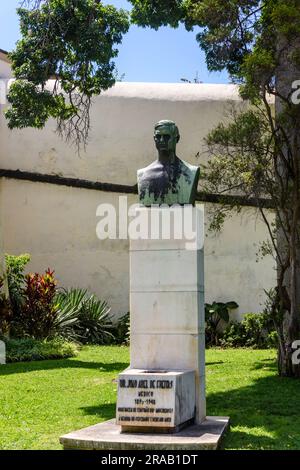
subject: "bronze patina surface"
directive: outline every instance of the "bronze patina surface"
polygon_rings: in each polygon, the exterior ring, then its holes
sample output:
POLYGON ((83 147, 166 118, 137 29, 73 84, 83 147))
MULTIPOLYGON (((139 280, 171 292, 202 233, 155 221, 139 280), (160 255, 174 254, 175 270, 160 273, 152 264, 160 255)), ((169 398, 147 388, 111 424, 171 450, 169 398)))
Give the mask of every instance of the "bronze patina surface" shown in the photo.
POLYGON ((179 204, 195 204, 196 194, 200 171, 199 167, 191 165, 176 156, 176 145, 180 137, 178 129, 174 121, 167 120, 161 120, 155 125, 154 132, 154 139, 156 147, 158 151, 158 159, 145 168, 138 170, 137 174, 139 199, 140 203, 146 206, 166 204, 168 205, 179 204))

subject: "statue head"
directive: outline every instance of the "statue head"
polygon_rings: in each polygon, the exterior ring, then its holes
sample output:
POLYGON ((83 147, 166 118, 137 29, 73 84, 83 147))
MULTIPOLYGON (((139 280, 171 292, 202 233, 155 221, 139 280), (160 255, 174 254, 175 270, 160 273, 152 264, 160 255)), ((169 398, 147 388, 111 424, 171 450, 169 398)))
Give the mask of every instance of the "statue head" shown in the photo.
POLYGON ((154 129, 154 140, 158 151, 163 151, 167 153, 171 153, 172 151, 175 155, 176 145, 180 138, 179 131, 174 121, 168 120, 161 120, 155 124, 154 129))

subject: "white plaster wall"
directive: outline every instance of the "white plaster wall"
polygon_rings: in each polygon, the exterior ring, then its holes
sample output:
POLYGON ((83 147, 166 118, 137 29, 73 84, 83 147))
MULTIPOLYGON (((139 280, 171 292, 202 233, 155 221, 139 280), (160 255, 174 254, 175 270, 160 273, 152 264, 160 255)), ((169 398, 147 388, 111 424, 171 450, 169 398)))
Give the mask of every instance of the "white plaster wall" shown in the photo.
POLYGON ((178 125, 181 135, 181 139, 178 145, 178 156, 197 165, 204 157, 203 139, 210 129, 222 119, 224 112, 232 102, 238 103, 238 95, 236 87, 232 85, 125 83, 121 82, 94 100, 91 117, 92 127, 86 154, 77 155, 76 150, 63 142, 55 133, 55 122, 48 123, 44 130, 27 129, 19 131, 9 131, 2 117, 0 124, 0 133, 1 137, 0 158, 2 166, 14 169, 33 170, 46 173, 58 173, 67 176, 124 184, 136 184, 136 170, 148 164, 156 158, 156 151, 153 140, 153 126, 159 119, 174 119, 178 125), (200 158, 195 157, 200 152, 200 158))
MULTIPOLYGON (((231 312, 231 319, 241 319, 244 313, 262 311, 265 300, 264 289, 268 290, 276 285, 276 278, 275 263, 271 255, 258 260, 257 253, 261 242, 267 239, 267 233, 266 226, 255 209, 251 208, 245 208, 240 215, 236 215, 226 220, 221 233, 213 234, 208 231, 208 223, 206 223, 205 254, 205 301, 210 302, 214 300, 225 302, 233 300, 239 304, 239 309, 231 312)), ((273 214, 269 212, 268 216, 269 222, 273 219, 273 214)), ((206 220, 210 205, 206 203, 206 220)))
MULTIPOLYGON (((4 266, 4 253, 3 234, 3 226, 2 228, 3 223, 3 219, 1 209, 1 205, 0 208, 0 276, 2 276, 5 269, 4 266)), ((2 182, 0 178, 0 201, 2 201, 2 194, 3 180, 2 182)))
MULTIPOLYGON (((207 132, 223 118, 231 103, 239 104, 237 89, 232 85, 127 83, 117 83, 115 87, 95 99, 92 111, 92 129, 87 152, 77 156, 75 149, 63 143, 54 132, 55 126, 51 121, 43 131, 28 129, 20 131, 9 131, 2 113, 0 119, 0 168, 19 169, 122 184, 136 184, 136 170, 148 164, 157 157, 152 137, 154 122, 166 118, 175 120, 182 136, 178 146, 178 156, 194 164, 205 159, 203 139, 207 132)), ((41 271, 49 266, 55 270, 61 285, 86 287, 108 300, 115 314, 125 313, 128 308, 128 245, 126 241, 99 241, 96 236, 96 207, 101 202, 117 202, 117 194, 45 184, 2 179, 1 214, 4 251, 11 253, 31 252, 32 258, 29 269, 41 271)), ((256 264, 255 254, 258 242, 265 239, 267 235, 264 224, 257 219, 253 208, 229 220, 221 234, 216 237, 208 235, 205 248, 206 301, 218 300, 222 301, 236 300, 241 306, 235 317, 245 312, 261 310, 264 289, 275 285, 274 260, 268 259, 256 264)), ((130 196, 129 201, 136 201, 135 196, 130 196)))
POLYGON ((4 79, 11 78, 12 75, 11 66, 7 59, 3 57, 2 59, 1 57, 2 53, 0 51, 0 79, 2 78, 4 79))

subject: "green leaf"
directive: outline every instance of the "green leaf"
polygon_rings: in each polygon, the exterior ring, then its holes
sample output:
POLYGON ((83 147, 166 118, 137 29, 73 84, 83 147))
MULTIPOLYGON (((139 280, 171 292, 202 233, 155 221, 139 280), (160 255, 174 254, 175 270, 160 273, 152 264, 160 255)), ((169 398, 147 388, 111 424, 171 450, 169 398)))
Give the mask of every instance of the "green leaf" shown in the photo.
POLYGON ((229 310, 238 308, 240 306, 234 301, 230 301, 226 303, 226 306, 229 310))

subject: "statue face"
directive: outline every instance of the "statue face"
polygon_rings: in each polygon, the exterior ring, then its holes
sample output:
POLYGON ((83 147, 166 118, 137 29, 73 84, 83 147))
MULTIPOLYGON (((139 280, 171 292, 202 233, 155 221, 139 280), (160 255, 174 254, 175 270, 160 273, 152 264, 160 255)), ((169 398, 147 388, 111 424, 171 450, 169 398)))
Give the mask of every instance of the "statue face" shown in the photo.
POLYGON ((155 129, 154 138, 155 144, 158 151, 164 151, 169 152, 173 151, 175 153, 176 146, 177 140, 177 136, 175 132, 174 131, 174 126, 164 125, 155 129))

